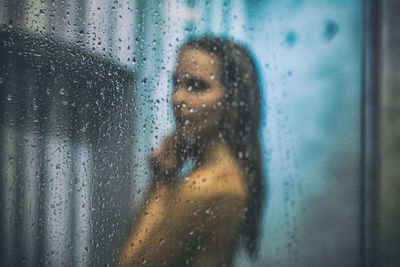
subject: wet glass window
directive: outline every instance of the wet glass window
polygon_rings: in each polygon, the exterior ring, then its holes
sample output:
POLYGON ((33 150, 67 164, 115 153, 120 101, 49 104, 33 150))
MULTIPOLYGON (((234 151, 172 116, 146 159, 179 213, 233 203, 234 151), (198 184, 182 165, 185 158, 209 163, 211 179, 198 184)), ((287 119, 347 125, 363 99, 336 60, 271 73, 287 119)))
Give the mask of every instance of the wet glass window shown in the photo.
POLYGON ((365 156, 364 100, 365 70, 369 63, 365 56, 368 28, 365 10, 366 1, 271 0, 267 1, 226 0, 210 1, 175 0, 161 1, 37 1, 31 0, 15 1, 1 0, 0 5, 0 169, 1 263, 7 266, 339 266, 356 266, 362 263, 365 204, 363 167, 365 156))

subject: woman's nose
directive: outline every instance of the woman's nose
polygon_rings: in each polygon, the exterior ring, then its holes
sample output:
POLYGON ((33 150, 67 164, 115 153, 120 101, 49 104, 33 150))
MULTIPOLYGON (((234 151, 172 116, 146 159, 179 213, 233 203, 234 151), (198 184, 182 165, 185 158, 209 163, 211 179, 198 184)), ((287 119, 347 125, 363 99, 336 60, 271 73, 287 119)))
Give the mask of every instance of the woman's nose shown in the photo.
POLYGON ((176 88, 176 89, 172 94, 172 98, 174 105, 180 105, 184 102, 186 101, 186 97, 185 90, 180 86, 176 88))

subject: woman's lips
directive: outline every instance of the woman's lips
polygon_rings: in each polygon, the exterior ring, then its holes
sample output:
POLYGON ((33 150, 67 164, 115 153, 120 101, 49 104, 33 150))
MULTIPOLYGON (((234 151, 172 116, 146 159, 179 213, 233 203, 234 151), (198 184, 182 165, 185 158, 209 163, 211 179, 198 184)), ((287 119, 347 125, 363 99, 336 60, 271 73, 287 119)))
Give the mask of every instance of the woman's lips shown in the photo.
POLYGON ((181 125, 183 121, 183 118, 180 116, 176 114, 174 114, 175 120, 177 125, 181 125))
POLYGON ((173 113, 176 120, 180 120, 183 121, 185 116, 186 115, 187 115, 185 111, 186 107, 183 107, 178 105, 174 107, 173 113))
POLYGON ((191 115, 193 114, 183 114, 185 113, 181 111, 177 111, 175 112, 174 113, 175 121, 177 126, 181 126, 186 125, 193 119, 191 115))

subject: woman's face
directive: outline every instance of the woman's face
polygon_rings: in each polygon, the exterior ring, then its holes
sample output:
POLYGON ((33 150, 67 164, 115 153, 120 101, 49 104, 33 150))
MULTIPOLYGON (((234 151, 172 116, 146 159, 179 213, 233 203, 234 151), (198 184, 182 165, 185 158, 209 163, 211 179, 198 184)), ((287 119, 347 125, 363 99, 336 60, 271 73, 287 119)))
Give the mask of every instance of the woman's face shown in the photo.
POLYGON ((203 50, 193 49, 188 48, 181 51, 178 57, 174 77, 174 89, 172 95, 172 99, 176 124, 177 132, 182 134, 184 137, 195 138, 209 134, 218 129, 222 117, 223 111, 224 88, 220 80, 220 74, 221 62, 217 56, 203 50))

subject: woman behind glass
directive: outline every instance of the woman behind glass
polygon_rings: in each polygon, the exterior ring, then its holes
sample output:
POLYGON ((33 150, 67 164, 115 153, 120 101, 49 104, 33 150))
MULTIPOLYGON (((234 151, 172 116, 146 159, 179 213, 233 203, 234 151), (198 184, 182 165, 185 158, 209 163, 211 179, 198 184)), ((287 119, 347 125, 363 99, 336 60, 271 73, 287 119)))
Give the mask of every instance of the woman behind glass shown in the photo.
POLYGON ((174 76, 174 89, 172 93, 173 110, 176 123, 176 131, 164 139, 162 145, 150 158, 154 176, 152 184, 144 203, 135 219, 132 231, 122 251, 118 262, 122 265, 171 266, 231 266, 234 254, 241 238, 245 243, 250 256, 254 256, 257 249, 264 195, 264 180, 262 168, 259 138, 260 106, 260 92, 256 67, 248 51, 243 47, 225 38, 206 36, 199 39, 192 39, 182 46, 178 55, 174 76))

